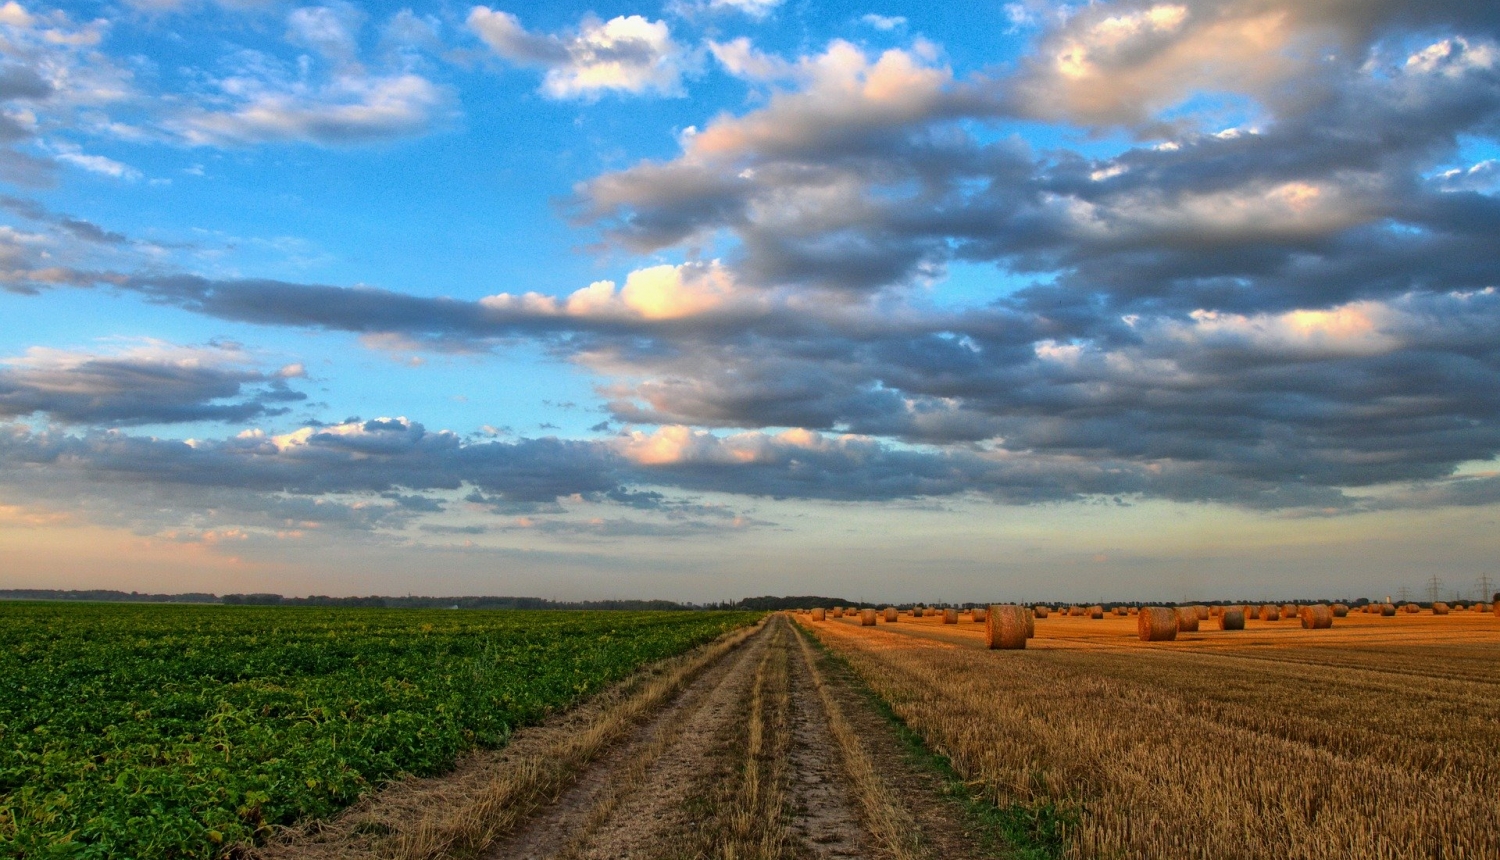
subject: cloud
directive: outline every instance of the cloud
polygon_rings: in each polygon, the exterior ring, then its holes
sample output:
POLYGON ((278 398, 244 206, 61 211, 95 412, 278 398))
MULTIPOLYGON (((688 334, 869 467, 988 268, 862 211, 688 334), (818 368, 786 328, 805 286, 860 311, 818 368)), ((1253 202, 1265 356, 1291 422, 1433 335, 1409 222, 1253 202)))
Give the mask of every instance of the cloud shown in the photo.
MULTIPOLYGON (((388 58, 392 66, 374 72, 359 61, 359 33, 365 15, 349 4, 340 3, 327 6, 298 8, 287 15, 287 38, 292 44, 313 49, 323 59, 320 66, 305 58, 290 64, 258 51, 241 51, 232 58, 231 72, 210 82, 216 92, 164 121, 164 127, 184 142, 202 146, 232 146, 298 142, 334 146, 371 143, 428 133, 451 113, 451 94, 417 71, 418 57, 411 42, 388 58)), ((399 12, 390 24, 405 22, 399 12)))
POLYGON ((0 359, 0 418, 14 418, 41 415, 60 424, 118 426, 210 421, 239 423, 286 413, 284 404, 305 400, 305 395, 288 388, 285 379, 301 373, 289 371, 269 374, 247 368, 248 357, 233 347, 188 348, 150 342, 111 353, 85 353, 34 347, 18 358, 0 359))
POLYGON ((907 25, 907 19, 902 16, 889 16, 872 13, 867 13, 860 18, 861 22, 880 31, 890 32, 907 25))
POLYGON ((476 5, 467 18, 468 26, 499 56, 514 64, 546 68, 542 91, 554 99, 594 99, 607 92, 634 94, 681 95, 681 79, 685 58, 683 49, 673 41, 667 23, 650 21, 639 15, 619 16, 604 22, 591 16, 585 17, 574 32, 561 35, 538 35, 524 29, 515 15, 476 5))

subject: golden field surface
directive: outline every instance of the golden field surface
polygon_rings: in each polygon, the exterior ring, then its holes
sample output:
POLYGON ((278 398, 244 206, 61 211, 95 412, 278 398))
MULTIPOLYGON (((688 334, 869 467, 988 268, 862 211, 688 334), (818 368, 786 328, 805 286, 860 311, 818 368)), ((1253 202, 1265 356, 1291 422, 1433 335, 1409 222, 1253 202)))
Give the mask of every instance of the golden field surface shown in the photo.
POLYGON ((1038 619, 1025 651, 986 651, 983 623, 943 624, 940 616, 860 627, 859 619, 797 620, 850 666, 931 748, 949 757, 960 777, 1001 807, 1052 808, 1064 812, 1064 857, 1341 858, 1500 858, 1500 617, 1472 612, 1381 617, 1352 612, 1328 630, 1303 630, 1298 621, 1248 621, 1244 631, 1219 631, 1217 618, 1172 642, 1144 643, 1136 637, 1136 617, 1038 619))

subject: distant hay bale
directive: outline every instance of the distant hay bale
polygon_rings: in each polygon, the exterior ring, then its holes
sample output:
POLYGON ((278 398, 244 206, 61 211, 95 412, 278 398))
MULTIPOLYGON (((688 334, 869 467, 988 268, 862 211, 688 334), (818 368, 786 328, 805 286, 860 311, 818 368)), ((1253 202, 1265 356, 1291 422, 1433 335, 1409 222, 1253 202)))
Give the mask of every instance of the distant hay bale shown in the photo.
POLYGON ((912 611, 912 616, 915 618, 919 618, 923 617, 924 613, 923 608, 919 607, 915 607, 912 611))
POLYGON ((1103 619, 1104 615, 1104 611, 1102 606, 1095 606, 1088 608, 1088 617, 1095 620, 1103 619))
POLYGON ((1277 621, 1280 617, 1280 608, 1274 605, 1267 604, 1261 606, 1259 612, 1259 618, 1263 621, 1277 621))
POLYGON ((1177 615, 1177 628, 1179 632, 1197 632, 1199 628, 1199 619, 1196 607, 1190 606, 1186 607, 1179 607, 1175 610, 1177 615))
POLYGON ((982 623, 986 621, 987 615, 987 610, 983 608, 974 608, 971 612, 972 620, 977 623, 982 623))
POLYGON ((1210 613, 1208 607, 1203 605, 1195 605, 1193 608, 1196 613, 1198 618, 1201 621, 1210 619, 1210 613))
POLYGON ((1299 608, 1297 605, 1288 603, 1280 606, 1280 618, 1290 620, 1299 617, 1299 608))
POLYGON ((1068 613, 1069 617, 1081 617, 1085 615, 1085 610, 1083 606, 1074 605, 1069 608, 1068 613))
POLYGON ((1299 615, 1303 629, 1327 629, 1333 626, 1333 617, 1330 607, 1325 604, 1314 605, 1301 607, 1299 615))
POLYGON ((1027 625, 1030 614, 1025 607, 1014 605, 993 605, 988 608, 986 627, 986 645, 991 649, 1019 650, 1026 648, 1027 634, 1027 625))
POLYGON ((1394 617, 1397 613, 1397 609, 1395 605, 1390 603, 1378 604, 1378 614, 1384 617, 1394 617))
POLYGON ((1126 607, 1122 606, 1117 606, 1112 609, 1113 614, 1120 617, 1125 617, 1129 614, 1126 607))
POLYGON ((1406 603, 1401 610, 1408 614, 1418 614, 1421 610, 1420 605, 1413 603, 1406 603))
POLYGON ((872 608, 867 608, 860 611, 860 620, 861 626, 876 626, 877 622, 877 612, 872 608))
POLYGON ((948 608, 943 611, 943 624, 958 624, 958 610, 954 608, 948 608))
POLYGON ((1432 606, 1432 613, 1435 615, 1448 615, 1450 611, 1450 607, 1445 602, 1435 602, 1432 606))
POLYGON ((1209 614, 1210 618, 1221 617, 1224 611, 1224 608, 1216 605, 1209 608, 1209 614))
POLYGON ((811 610, 811 617, 813 621, 818 621, 820 622, 825 620, 826 610, 822 608, 815 608, 811 610))
POLYGON ((1335 603, 1330 608, 1332 613, 1335 618, 1342 618, 1347 617, 1350 608, 1346 605, 1341 603, 1335 603))
POLYGON ((1139 611, 1137 607, 1128 607, 1127 614, 1133 616, 1137 615, 1139 611))
POLYGON ((1243 630, 1245 626, 1245 610, 1240 607, 1229 607, 1221 610, 1219 620, 1220 630, 1243 630))
POLYGON ((1051 611, 1049 607, 1045 606, 1036 606, 1033 611, 1036 618, 1047 618, 1051 611))
POLYGON ((1159 607, 1144 607, 1137 613, 1139 638, 1143 641, 1174 641, 1178 632, 1178 612, 1174 609, 1159 607))
POLYGON ((887 607, 884 611, 884 620, 889 623, 894 623, 898 621, 899 613, 897 609, 893 607, 887 607))
POLYGON ((836 619, 842 617, 844 613, 843 607, 833 607, 829 613, 831 617, 836 619))

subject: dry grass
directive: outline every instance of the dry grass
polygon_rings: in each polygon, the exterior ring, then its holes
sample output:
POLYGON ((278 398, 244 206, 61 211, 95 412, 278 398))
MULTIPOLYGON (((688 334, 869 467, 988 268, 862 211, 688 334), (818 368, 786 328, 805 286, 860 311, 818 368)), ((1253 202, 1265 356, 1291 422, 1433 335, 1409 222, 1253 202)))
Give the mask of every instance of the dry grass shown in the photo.
POLYGON ((1040 621, 1027 651, 987 652, 979 628, 915 624, 872 631, 846 626, 814 629, 933 747, 950 756, 961 775, 1000 804, 1053 804, 1077 811, 1076 825, 1065 834, 1067 858, 1140 857, 1283 858, 1500 858, 1500 725, 1494 705, 1500 689, 1500 625, 1491 615, 1423 615, 1350 615, 1326 630, 1248 619, 1245 631, 1187 633, 1171 644, 1136 640, 1134 619, 1056 619, 1040 621))

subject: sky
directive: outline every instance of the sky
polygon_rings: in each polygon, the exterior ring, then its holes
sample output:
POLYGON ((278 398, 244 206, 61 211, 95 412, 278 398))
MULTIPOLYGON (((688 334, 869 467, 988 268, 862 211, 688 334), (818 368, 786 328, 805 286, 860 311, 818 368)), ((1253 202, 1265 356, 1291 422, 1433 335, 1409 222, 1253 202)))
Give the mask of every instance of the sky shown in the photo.
POLYGON ((500 5, 154 0, 0 5, 0 587, 311 594, 490 594, 709 601, 763 594, 828 594, 869 601, 1280 599, 1397 594, 1472 597, 1481 575, 1500 576, 1500 5, 1472 0, 1211 0, 1058 4, 684 0, 500 5))

